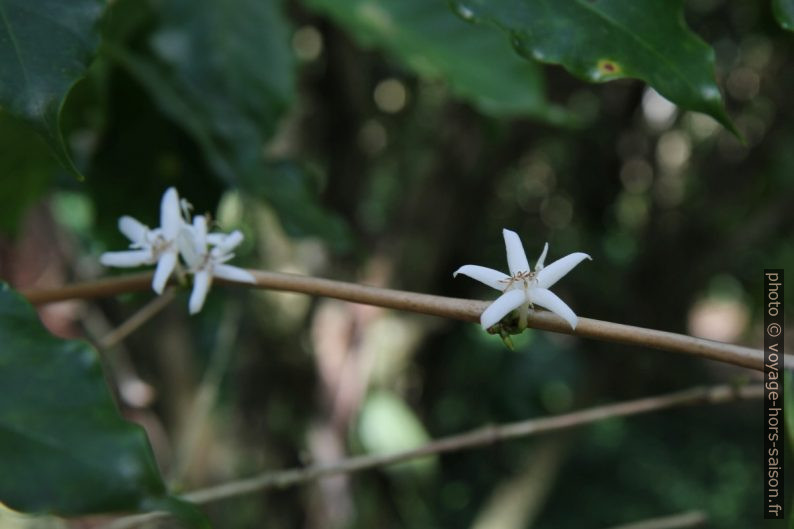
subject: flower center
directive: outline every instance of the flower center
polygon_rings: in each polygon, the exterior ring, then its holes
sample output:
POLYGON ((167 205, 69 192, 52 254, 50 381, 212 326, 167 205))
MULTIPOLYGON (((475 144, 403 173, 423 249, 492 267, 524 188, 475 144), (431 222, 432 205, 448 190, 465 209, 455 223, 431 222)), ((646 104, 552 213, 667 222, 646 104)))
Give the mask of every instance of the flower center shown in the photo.
POLYGON ((529 286, 536 278, 536 273, 527 271, 519 271, 514 275, 506 279, 499 281, 506 283, 505 291, 509 290, 514 287, 517 283, 523 283, 523 289, 526 290, 529 286))
POLYGON ((173 242, 166 239, 161 233, 156 233, 150 232, 150 239, 149 244, 151 245, 152 251, 154 255, 158 256, 165 252, 172 246, 173 242))

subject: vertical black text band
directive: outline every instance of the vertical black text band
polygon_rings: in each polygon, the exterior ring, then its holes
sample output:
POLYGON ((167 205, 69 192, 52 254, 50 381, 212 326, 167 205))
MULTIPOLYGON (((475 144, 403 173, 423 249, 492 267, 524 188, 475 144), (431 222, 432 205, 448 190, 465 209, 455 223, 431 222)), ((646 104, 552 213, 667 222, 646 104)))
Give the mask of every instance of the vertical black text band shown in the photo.
POLYGON ((765 417, 764 446, 765 474, 764 519, 784 519, 783 454, 785 447, 784 437, 783 382, 783 310, 784 306, 783 291, 784 275, 782 269, 764 269, 764 310, 765 392, 764 405, 765 417))

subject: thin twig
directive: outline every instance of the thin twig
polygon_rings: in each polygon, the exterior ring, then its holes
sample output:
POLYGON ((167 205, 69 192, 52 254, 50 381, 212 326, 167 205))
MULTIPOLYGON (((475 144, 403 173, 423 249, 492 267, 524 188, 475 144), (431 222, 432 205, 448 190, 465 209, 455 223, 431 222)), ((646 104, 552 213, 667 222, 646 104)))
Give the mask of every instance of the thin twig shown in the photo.
MULTIPOLYGON (((478 322, 480 315, 490 302, 439 296, 394 290, 306 276, 251 270, 256 280, 255 288, 278 290, 330 297, 353 302, 473 322, 478 322)), ((764 370, 764 356, 761 350, 673 333, 587 318, 580 318, 576 329, 572 330, 564 320, 547 311, 531 311, 528 323, 533 328, 623 344, 641 346, 715 360, 757 370, 764 370)), ((139 274, 70 285, 59 289, 45 290, 29 290, 21 292, 31 303, 38 304, 77 298, 90 298, 116 295, 120 293, 148 289, 152 274, 139 274)), ((785 367, 794 367, 794 357, 785 354, 785 367)), ((218 283, 233 284, 219 279, 218 283)), ((246 284, 234 283, 241 286, 251 286, 246 284)))
POLYGON ((216 341, 210 356, 210 360, 186 417, 182 420, 184 427, 177 444, 176 456, 172 472, 171 483, 178 486, 185 477, 196 455, 202 433, 205 431, 213 407, 216 403, 220 385, 229 365, 238 331, 237 323, 241 310, 235 302, 227 306, 217 328, 216 341))
MULTIPOLYGON (((698 387, 672 393, 596 407, 556 416, 539 418, 493 426, 489 426, 465 433, 438 439, 418 448, 394 453, 357 456, 334 463, 264 473, 257 476, 186 493, 181 496, 191 502, 202 504, 269 489, 282 489, 334 475, 351 473, 395 464, 424 457, 490 445, 495 443, 578 427, 611 418, 624 417, 672 408, 698 404, 716 404, 763 397, 763 385, 753 385, 740 387, 729 385, 718 385, 709 387, 698 387)), ((120 518, 101 529, 126 529, 167 514, 157 512, 120 518)))
POLYGON ((176 290, 174 287, 170 287, 160 296, 155 297, 112 331, 101 338, 98 345, 104 349, 109 349, 115 346, 156 315, 162 310, 174 299, 176 290))
POLYGON ((702 511, 692 511, 684 513, 668 516, 654 518, 612 527, 611 529, 684 529, 705 526, 708 521, 706 513, 702 511))

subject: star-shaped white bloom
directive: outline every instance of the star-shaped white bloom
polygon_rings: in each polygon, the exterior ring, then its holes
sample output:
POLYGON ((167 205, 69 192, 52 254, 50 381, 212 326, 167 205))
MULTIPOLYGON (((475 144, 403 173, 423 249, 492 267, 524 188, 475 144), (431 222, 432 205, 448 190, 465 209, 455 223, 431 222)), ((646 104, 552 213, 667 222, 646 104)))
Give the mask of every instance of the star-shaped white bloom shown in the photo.
POLYGON ((189 301, 189 310, 192 315, 201 310, 214 277, 240 282, 255 283, 255 278, 251 273, 241 268, 224 264, 235 256, 231 251, 243 241, 243 234, 239 231, 235 231, 229 234, 217 233, 208 233, 205 216, 195 216, 191 227, 179 241, 181 253, 188 267, 188 272, 194 273, 193 288, 189 301))
POLYGON ((527 323, 528 310, 530 306, 538 305, 547 309, 562 318, 575 329, 578 319, 575 313, 557 296, 548 289, 585 259, 591 259, 589 255, 579 252, 570 254, 545 267, 544 262, 548 249, 548 242, 544 247, 543 251, 536 264, 535 271, 531 270, 519 236, 515 232, 505 229, 503 230, 510 276, 490 268, 475 265, 463 265, 452 275, 463 274, 503 292, 481 315, 481 325, 486 330, 500 321, 513 310, 519 309, 519 326, 523 329, 527 323))
POLYGON ((153 290, 160 295, 174 270, 194 274, 193 288, 189 302, 190 313, 195 314, 201 310, 214 277, 241 282, 255 283, 255 279, 250 272, 224 263, 234 257, 232 250, 242 242, 244 236, 238 230, 229 234, 207 232, 207 219, 202 216, 196 216, 191 224, 189 219, 190 205, 185 199, 180 201, 177 191, 173 187, 166 190, 161 200, 160 218, 161 226, 153 230, 128 215, 119 218, 119 229, 131 241, 130 250, 117 252, 106 252, 99 259, 104 266, 133 267, 148 264, 157 264, 152 283, 153 290))
POLYGON ((161 200, 160 219, 162 225, 158 228, 152 229, 129 216, 122 216, 119 220, 119 229, 132 243, 129 251, 107 252, 100 257, 100 261, 104 266, 125 267, 133 267, 157 263, 152 285, 154 291, 161 294, 178 261, 178 253, 177 240, 182 230, 184 223, 180 210, 180 203, 176 188, 170 187, 164 194, 161 200))

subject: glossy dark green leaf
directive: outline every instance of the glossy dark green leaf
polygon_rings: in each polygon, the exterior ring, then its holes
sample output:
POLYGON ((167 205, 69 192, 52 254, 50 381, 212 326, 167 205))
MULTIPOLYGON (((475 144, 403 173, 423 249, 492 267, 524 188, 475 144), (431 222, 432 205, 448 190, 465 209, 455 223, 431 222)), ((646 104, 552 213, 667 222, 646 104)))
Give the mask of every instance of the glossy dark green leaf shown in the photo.
POLYGON ((452 0, 452 7, 463 18, 472 22, 494 24, 507 32, 515 48, 526 57, 549 64, 559 64, 575 75, 590 82, 602 82, 622 78, 635 78, 645 81, 661 94, 681 107, 709 114, 731 130, 736 132, 724 109, 721 95, 714 78, 714 51, 685 25, 681 0, 578 0, 559 2, 544 0, 452 0))
POLYGON ((0 501, 12 509, 32 513, 46 512, 66 515, 135 510, 152 503, 161 504, 165 497, 165 488, 143 429, 121 419, 105 383, 96 351, 84 342, 55 338, 45 329, 31 306, 5 284, 0 284, 0 428, 0 458, 3 462, 0 474, 0 501))
POLYGON ((419 75, 427 78, 444 80, 456 95, 471 102, 484 112, 493 115, 527 115, 553 122, 569 122, 570 116, 546 100, 542 72, 538 65, 522 60, 510 51, 508 42, 493 28, 469 25, 452 15, 442 1, 412 0, 310 0, 309 4, 327 14, 344 27, 363 44, 386 50, 419 75))
POLYGON ((63 103, 72 85, 84 75, 98 42, 96 27, 103 5, 97 0, 72 0, 65 2, 58 0, 0 0, 0 105, 10 113, 26 120, 43 135, 63 165, 77 174, 60 129, 60 116, 63 103))
POLYGON ((794 0, 772 0, 772 5, 774 14, 780 26, 789 31, 794 31, 794 0))

